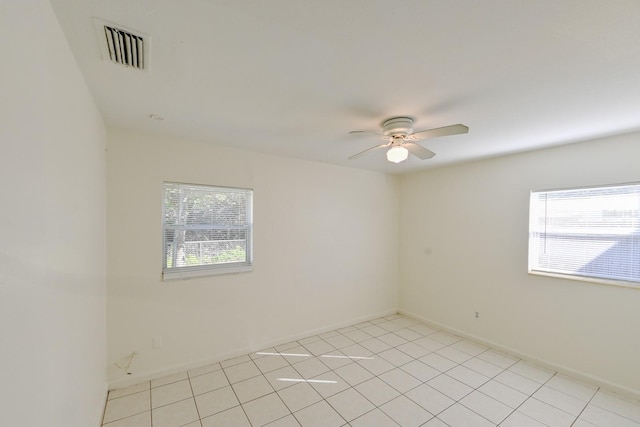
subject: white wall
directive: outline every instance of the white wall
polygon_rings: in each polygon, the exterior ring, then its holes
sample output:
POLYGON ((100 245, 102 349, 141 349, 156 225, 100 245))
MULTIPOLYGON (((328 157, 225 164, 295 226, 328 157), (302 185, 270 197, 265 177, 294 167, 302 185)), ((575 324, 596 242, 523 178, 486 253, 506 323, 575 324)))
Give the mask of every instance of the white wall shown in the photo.
POLYGON ((111 385, 116 386, 201 363, 247 352, 322 329, 397 310, 398 191, 396 178, 377 173, 218 147, 185 140, 110 129, 108 139, 108 354, 111 385), (162 235, 161 231, 162 181, 254 188, 254 272, 165 282, 161 280, 162 235), (133 376, 127 377, 112 365, 134 351, 138 354, 132 365, 133 376), (152 337, 162 337, 163 348, 152 349, 152 337))
POLYGON ((1 2, 0 19, 3 57, 0 69, 0 100, 0 183, 0 335, 2 342, 0 349, 0 426, 99 426, 106 396, 105 265, 106 183, 104 126, 66 43, 48 1, 8 1, 1 2))
POLYGON ((515 351, 588 376, 600 383, 617 386, 620 390, 640 395, 640 375, 637 376, 640 345, 635 329, 640 323, 640 290, 537 276, 527 275, 528 205, 530 190, 640 181, 640 134, 636 133, 539 151, 447 167, 404 177, 401 183, 401 200, 402 234, 400 305, 402 310, 515 351), (473 318, 476 311, 480 313, 479 319, 473 318))

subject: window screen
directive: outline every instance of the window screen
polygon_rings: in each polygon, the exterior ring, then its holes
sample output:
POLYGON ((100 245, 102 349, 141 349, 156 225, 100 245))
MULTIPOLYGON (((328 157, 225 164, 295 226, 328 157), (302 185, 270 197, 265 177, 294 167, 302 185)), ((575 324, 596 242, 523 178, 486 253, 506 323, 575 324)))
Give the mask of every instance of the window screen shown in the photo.
POLYGON ((252 190, 176 183, 164 183, 163 214, 163 274, 165 279, 229 272, 246 271, 251 269, 252 261, 252 190))
POLYGON ((532 192, 530 200, 529 272, 545 272, 587 278, 627 282, 627 284, 640 285, 640 183, 599 187, 532 192))

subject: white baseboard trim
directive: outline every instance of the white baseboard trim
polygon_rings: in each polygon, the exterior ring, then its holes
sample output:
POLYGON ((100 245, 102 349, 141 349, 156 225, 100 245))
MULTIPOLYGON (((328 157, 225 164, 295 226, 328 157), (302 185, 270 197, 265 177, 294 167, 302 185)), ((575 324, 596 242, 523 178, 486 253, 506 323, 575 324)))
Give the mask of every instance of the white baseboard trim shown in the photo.
POLYGON ((436 327, 461 337, 492 348, 493 349, 514 357, 533 363, 547 369, 573 378, 586 383, 599 387, 628 400, 640 401, 640 391, 632 389, 590 374, 572 369, 563 365, 548 361, 527 353, 522 352, 518 350, 480 337, 448 326, 405 310, 399 309, 399 313, 403 315, 436 327))
POLYGON ((387 310, 372 314, 355 318, 348 321, 341 322, 328 326, 305 331, 273 340, 267 341, 255 346, 237 349, 229 352, 218 354, 210 358, 190 362, 182 364, 177 364, 163 368, 135 373, 126 377, 109 380, 108 390, 119 389, 186 371, 199 368, 204 366, 248 354, 257 351, 294 341, 311 336, 331 331, 367 321, 399 313, 398 308, 387 310))

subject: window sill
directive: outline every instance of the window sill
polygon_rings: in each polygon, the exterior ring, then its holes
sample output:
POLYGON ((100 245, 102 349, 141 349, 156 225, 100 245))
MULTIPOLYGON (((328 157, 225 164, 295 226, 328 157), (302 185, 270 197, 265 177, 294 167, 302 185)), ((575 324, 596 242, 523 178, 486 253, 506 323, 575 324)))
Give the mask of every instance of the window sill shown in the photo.
POLYGON ((253 265, 247 266, 239 266, 221 267, 200 269, 177 271, 163 272, 163 281, 185 280, 193 278, 226 274, 234 274, 246 272, 251 272, 253 269, 253 265))
POLYGON ((530 270, 527 272, 531 275, 543 276, 576 281, 592 283, 596 284, 613 286, 636 289, 640 289, 640 283, 636 284, 634 282, 630 282, 611 280, 588 277, 568 275, 564 274, 547 272, 534 270, 530 270))

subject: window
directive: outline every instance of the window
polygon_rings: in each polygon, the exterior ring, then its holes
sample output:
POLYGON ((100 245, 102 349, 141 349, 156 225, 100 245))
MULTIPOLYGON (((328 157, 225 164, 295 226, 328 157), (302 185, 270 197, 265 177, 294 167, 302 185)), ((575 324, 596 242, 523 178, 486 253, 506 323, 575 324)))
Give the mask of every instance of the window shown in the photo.
POLYGON ((176 183, 164 183, 163 212, 163 279, 173 279, 234 272, 251 271, 252 262, 252 190, 176 183))
POLYGON ((598 187, 532 192, 530 198, 529 252, 529 273, 536 273, 560 275, 571 278, 610 283, 640 286, 640 183, 598 187))

